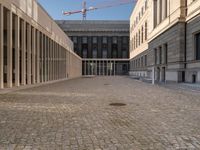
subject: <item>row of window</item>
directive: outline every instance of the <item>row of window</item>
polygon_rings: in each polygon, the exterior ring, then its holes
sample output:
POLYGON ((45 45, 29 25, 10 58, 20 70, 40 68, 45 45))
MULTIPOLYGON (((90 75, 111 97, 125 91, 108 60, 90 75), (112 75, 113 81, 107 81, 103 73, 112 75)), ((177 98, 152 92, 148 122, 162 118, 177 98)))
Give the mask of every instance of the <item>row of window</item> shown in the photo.
POLYGON ((144 14, 148 7, 148 1, 146 0, 144 6, 143 5, 139 13, 138 14, 138 15, 135 20, 131 28, 131 31, 133 31, 133 30, 137 25, 144 14))
MULTIPOLYGON (((102 58, 108 58, 108 50, 107 49, 103 49, 102 52, 102 58)), ((82 57, 84 58, 88 58, 88 50, 87 49, 83 49, 82 53, 82 57)), ((97 49, 93 49, 92 52, 92 58, 98 58, 98 53, 97 49)), ((117 50, 112 50, 111 58, 117 58, 118 57, 117 54, 117 50)), ((128 58, 128 51, 124 50, 122 50, 122 58, 128 58)))
POLYGON ((143 55, 145 56, 142 56, 136 59, 131 62, 131 68, 137 68, 146 67, 147 65, 147 55, 143 55))
POLYGON ((163 64, 167 64, 168 62, 168 44, 166 44, 159 46, 159 47, 154 49, 155 63, 157 65, 163 64))
POLYGON ((168 2, 167 1, 169 0, 154 0, 153 3, 154 8, 153 12, 154 10, 154 16, 153 14, 154 18, 154 28, 162 22, 162 19, 163 21, 166 17, 167 19, 168 9, 167 11, 168 6, 168 2))
MULTIPOLYGON (((85 37, 81 37, 82 44, 87 44, 88 42, 89 37, 83 36, 85 37)), ((78 37, 74 36, 70 38, 72 39, 70 40, 72 40, 74 44, 77 44, 78 42, 78 37)), ((127 38, 129 37, 122 37, 122 42, 123 44, 127 44, 129 39, 127 38)), ((92 37, 92 42, 93 44, 97 44, 98 42, 98 37, 92 37)), ((102 37, 102 42, 103 44, 107 44, 108 42, 108 37, 102 37)), ((112 37, 112 42, 113 44, 117 44, 118 42, 118 37, 112 37)))
POLYGON ((147 25, 147 21, 146 20, 145 25, 142 26, 141 29, 139 29, 138 33, 135 34, 131 41, 131 46, 132 48, 131 49, 133 50, 137 48, 147 40, 148 29, 147 25))

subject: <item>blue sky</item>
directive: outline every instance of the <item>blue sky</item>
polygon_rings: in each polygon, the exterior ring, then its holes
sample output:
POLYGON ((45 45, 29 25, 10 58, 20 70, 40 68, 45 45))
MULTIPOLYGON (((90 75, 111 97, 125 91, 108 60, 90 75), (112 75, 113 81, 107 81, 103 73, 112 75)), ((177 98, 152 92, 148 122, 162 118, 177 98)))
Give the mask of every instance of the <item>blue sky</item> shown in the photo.
MULTIPOLYGON (((81 14, 77 14, 69 16, 63 16, 62 13, 63 10, 69 11, 74 10, 81 10, 82 8, 82 0, 38 0, 39 2, 47 11, 53 18, 59 20, 59 19, 72 20, 78 20, 82 19, 82 15, 81 14)), ((117 7, 102 9, 89 12, 88 12, 87 16, 87 20, 129 20, 129 18, 130 16, 134 5, 132 4, 127 4, 129 5, 115 6, 117 7)), ((85 0, 87 1, 87 5, 88 7, 92 6, 105 5, 111 3, 109 2, 118 1, 116 0, 85 0)))

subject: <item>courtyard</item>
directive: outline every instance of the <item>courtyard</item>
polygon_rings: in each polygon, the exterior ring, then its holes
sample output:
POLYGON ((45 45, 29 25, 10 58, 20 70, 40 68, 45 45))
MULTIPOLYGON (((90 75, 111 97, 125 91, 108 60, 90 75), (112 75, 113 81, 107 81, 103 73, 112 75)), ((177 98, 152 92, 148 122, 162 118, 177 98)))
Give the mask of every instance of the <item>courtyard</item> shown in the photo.
POLYGON ((21 90, 10 92, 6 94, 0 94, 0 150, 19 150, 23 149, 28 150, 52 150, 56 149, 71 150, 144 150, 150 149, 155 150, 172 150, 176 149, 181 150, 196 150, 200 149, 200 92, 181 89, 177 89, 164 87, 141 82, 125 76, 123 77, 115 76, 117 77, 105 77, 81 78, 59 82, 21 90), (122 103, 122 106, 118 106, 109 105, 112 103, 122 103))

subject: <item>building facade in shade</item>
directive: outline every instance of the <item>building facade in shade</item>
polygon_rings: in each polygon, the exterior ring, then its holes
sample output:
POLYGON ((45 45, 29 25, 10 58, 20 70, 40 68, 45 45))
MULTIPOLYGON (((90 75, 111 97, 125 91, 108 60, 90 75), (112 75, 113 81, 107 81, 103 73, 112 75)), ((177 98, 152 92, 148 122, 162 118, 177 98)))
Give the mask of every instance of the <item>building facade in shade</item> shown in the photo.
POLYGON ((136 76, 144 78, 149 78, 154 79, 158 82, 194 82, 200 82, 200 13, 200 0, 141 0, 137 2, 130 19, 130 46, 131 44, 130 53, 130 75, 136 76))
POLYGON ((128 74, 129 68, 129 21, 76 21, 58 20, 57 23, 69 37, 70 37, 74 44, 74 50, 79 56, 83 58, 83 75, 123 75, 128 74))
POLYGON ((81 76, 82 68, 82 61, 80 57, 73 52, 73 43, 37 2, 36 0, 1 0, 0 3, 0 89, 5 88, 10 88, 15 86, 35 84, 36 83, 41 83, 56 80, 67 78, 71 78, 81 76))

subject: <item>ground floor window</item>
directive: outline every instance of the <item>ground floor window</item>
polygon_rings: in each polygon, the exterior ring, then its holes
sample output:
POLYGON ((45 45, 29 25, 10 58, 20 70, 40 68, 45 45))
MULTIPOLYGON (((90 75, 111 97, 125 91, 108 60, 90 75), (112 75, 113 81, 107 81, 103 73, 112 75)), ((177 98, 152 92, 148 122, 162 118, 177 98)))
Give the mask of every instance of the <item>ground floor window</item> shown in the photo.
POLYGON ((200 60, 200 33, 199 33, 195 35, 196 43, 196 59, 199 60, 200 60))

